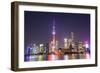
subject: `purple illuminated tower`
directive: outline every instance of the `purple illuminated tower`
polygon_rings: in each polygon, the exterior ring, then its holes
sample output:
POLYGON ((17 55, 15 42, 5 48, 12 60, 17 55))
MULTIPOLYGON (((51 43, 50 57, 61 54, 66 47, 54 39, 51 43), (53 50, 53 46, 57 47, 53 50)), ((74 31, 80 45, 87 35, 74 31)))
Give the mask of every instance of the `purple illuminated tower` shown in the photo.
POLYGON ((53 52, 56 47, 56 39, 55 34, 56 36, 55 27, 55 21, 53 21, 53 26, 52 37, 53 35, 52 44, 52 50, 53 52))
POLYGON ((55 20, 53 20, 53 26, 52 35, 52 39, 49 46, 51 52, 54 52, 56 48, 56 38, 55 25, 55 20))

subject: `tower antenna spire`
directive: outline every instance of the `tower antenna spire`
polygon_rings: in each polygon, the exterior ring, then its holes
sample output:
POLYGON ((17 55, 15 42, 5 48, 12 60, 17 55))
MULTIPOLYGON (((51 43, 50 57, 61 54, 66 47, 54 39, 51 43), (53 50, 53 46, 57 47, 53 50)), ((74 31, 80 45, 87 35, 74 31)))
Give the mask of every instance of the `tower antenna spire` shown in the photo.
POLYGON ((55 35, 55 19, 53 19, 53 30, 52 34, 55 35))

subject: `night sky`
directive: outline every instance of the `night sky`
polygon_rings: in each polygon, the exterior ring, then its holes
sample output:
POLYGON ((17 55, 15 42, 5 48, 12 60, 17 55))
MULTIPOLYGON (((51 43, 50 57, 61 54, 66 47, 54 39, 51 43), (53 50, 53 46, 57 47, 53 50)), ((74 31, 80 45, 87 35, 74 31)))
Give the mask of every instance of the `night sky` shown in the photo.
POLYGON ((25 40, 24 38, 25 46, 28 46, 29 44, 40 43, 48 43, 52 38, 52 31, 53 21, 55 21, 56 37, 59 42, 63 42, 64 37, 65 37, 69 38, 70 36, 70 32, 74 32, 75 40, 87 41, 88 40, 89 42, 90 38, 90 14, 81 14, 77 13, 79 14, 73 13, 61 13, 45 12, 37 12, 29 11, 25 11, 24 14, 25 18, 24 21, 25 19, 24 24, 25 22, 24 29, 25 29, 24 32, 25 40))

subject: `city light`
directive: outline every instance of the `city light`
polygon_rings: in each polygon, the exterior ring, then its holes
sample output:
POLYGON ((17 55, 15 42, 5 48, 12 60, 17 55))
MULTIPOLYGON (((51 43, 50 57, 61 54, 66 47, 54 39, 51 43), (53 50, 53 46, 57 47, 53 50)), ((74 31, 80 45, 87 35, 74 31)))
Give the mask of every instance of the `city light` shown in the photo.
POLYGON ((64 38, 64 42, 67 42, 67 38, 64 38))
POLYGON ((44 46, 42 45, 44 44, 40 44, 40 47, 44 46))
POLYGON ((67 38, 64 38, 64 48, 67 48, 67 38))
POLYGON ((88 48, 89 48, 89 45, 87 41, 85 41, 85 47, 88 48))
POLYGON ((54 22, 53 26, 51 34, 52 34, 51 40, 46 43, 42 42, 44 43, 35 43, 31 46, 27 47, 25 50, 25 61, 40 61, 49 60, 47 61, 51 60, 49 61, 54 60, 63 60, 78 59, 89 59, 90 55, 89 50, 90 52, 89 45, 88 41, 83 42, 81 41, 75 41, 74 34, 74 32, 70 32, 70 37, 68 38, 64 38, 63 40, 63 44, 58 44, 60 43, 59 39, 55 38, 57 37, 56 34, 55 25, 54 27, 55 23, 54 22), (61 45, 60 47, 58 46, 61 45))
POLYGON ((55 32, 52 32, 53 35, 55 35, 55 32))

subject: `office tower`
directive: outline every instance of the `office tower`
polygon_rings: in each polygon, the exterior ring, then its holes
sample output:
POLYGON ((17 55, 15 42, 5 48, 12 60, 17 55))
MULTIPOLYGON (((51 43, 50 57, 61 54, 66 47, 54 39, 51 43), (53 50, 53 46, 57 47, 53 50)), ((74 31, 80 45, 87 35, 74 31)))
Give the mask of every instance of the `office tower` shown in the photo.
POLYGON ((64 38, 64 48, 67 49, 68 47, 68 39, 66 38, 64 38))
POLYGON ((69 37, 67 45, 68 49, 70 49, 70 46, 72 42, 72 38, 71 40, 69 37))
POLYGON ((77 49, 75 46, 74 36, 74 32, 71 32, 70 45, 72 46, 70 47, 72 54, 71 55, 71 59, 75 59, 76 58, 76 54, 75 53, 77 49))
POLYGON ((85 53, 85 49, 83 45, 83 42, 79 42, 78 46, 79 58, 80 59, 85 59, 86 55, 85 53))
POLYGON ((74 36, 74 32, 71 32, 71 43, 73 48, 75 48, 75 43, 74 36))
POLYGON ((30 55, 34 54, 33 53, 33 48, 31 46, 30 51, 30 55))
POLYGON ((56 39, 56 49, 59 49, 58 43, 59 43, 56 39))
POLYGON ((35 54, 36 54, 40 53, 40 49, 38 45, 34 46, 36 47, 36 51, 35 54))
POLYGON ((85 47, 86 59, 89 59, 90 57, 90 52, 89 45, 88 41, 85 41, 84 47, 85 47))
POLYGON ((46 43, 45 46, 45 50, 47 55, 49 52, 49 43, 46 43))
POLYGON ((32 44, 30 48, 30 54, 35 54, 36 50, 36 44, 32 44))
POLYGON ((44 51, 44 44, 40 44, 39 46, 40 50, 40 53, 43 53, 44 51))
POLYGON ((70 46, 70 45, 74 48, 75 45, 74 40, 74 32, 71 32, 70 34, 70 38, 66 40, 67 39, 65 39, 67 47, 68 49, 70 46))
POLYGON ((74 32, 71 32, 71 38, 73 42, 74 39, 74 32))

